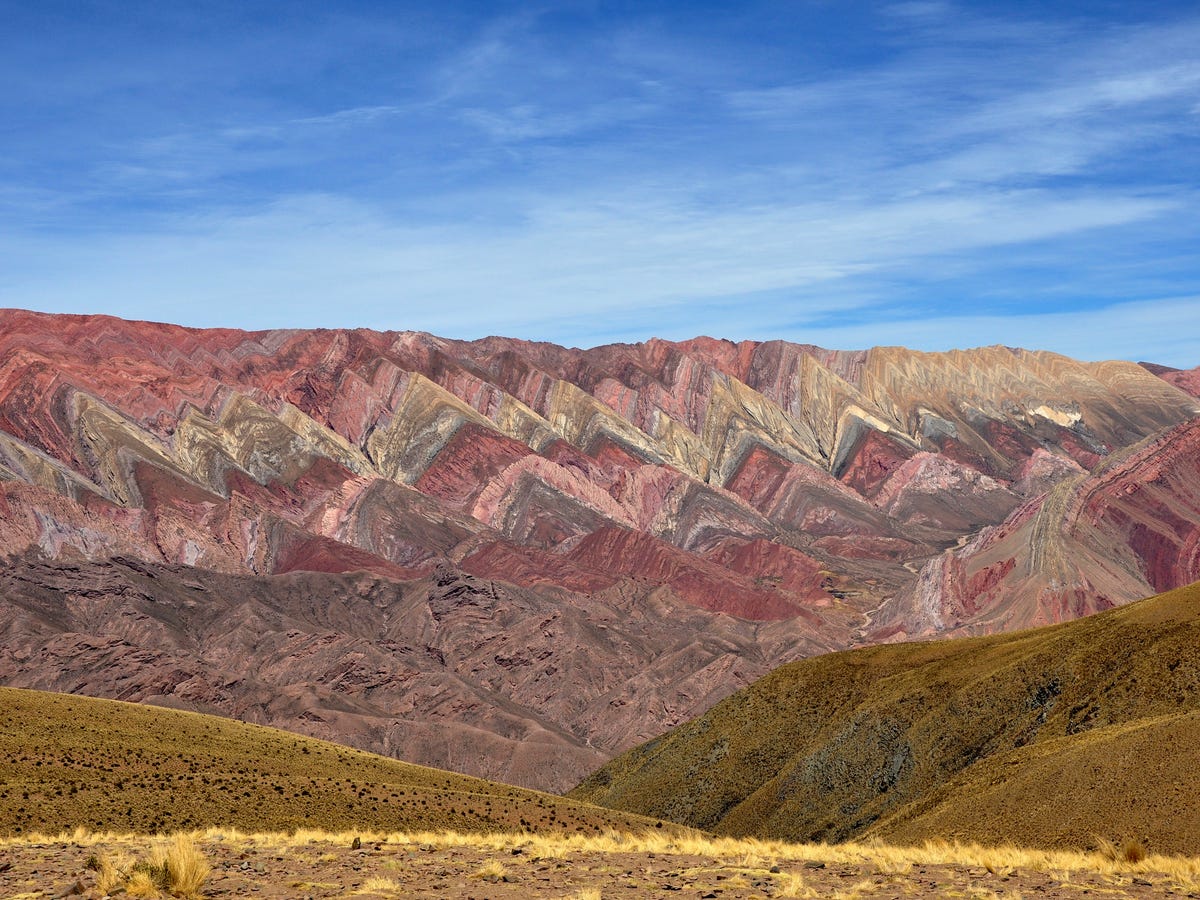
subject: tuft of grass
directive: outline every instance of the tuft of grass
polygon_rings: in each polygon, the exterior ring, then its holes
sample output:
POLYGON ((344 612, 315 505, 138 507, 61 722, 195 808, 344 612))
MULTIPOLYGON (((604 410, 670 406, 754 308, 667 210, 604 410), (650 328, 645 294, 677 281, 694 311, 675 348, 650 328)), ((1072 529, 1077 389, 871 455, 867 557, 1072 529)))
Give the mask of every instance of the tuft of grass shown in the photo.
POLYGON ((1125 840, 1119 846, 1112 841, 1099 835, 1096 839, 1097 852, 1106 859, 1114 863, 1121 863, 1136 864, 1145 860, 1148 854, 1143 844, 1135 838, 1125 840))
POLYGON ((782 873, 775 878, 776 896, 790 900, 808 900, 819 896, 813 889, 809 887, 801 876, 795 873, 782 873))
POLYGON ((1147 857, 1147 852, 1141 842, 1133 839, 1124 844, 1122 850, 1122 857, 1125 862, 1135 864, 1143 861, 1147 857))
POLYGON ((168 890, 175 896, 189 898, 198 895, 211 872, 211 868, 192 836, 185 834, 177 834, 166 848, 163 860, 164 879, 168 890))
POLYGON ((105 895, 113 894, 123 883, 130 868, 130 861, 122 854, 115 857, 111 857, 107 855, 99 856, 96 868, 97 874, 97 887, 100 892, 105 895))
POLYGON ((389 894, 398 895, 403 893, 403 887, 399 882, 394 879, 383 877, 370 877, 354 892, 361 894, 389 894))
POLYGON ((508 870, 497 860, 490 860, 474 873, 471 877, 478 879, 491 881, 493 882, 503 880, 509 875, 508 870))
POLYGON ((744 853, 738 864, 743 868, 755 870, 766 868, 765 862, 762 856, 752 850, 744 853))
POLYGON ((196 898, 212 870, 191 834, 176 834, 167 844, 154 846, 147 857, 133 862, 124 854, 114 857, 103 856, 97 860, 97 888, 104 894, 115 894, 121 891, 132 898, 159 898, 164 892, 176 898, 196 898))
POLYGON ((138 869, 129 873, 123 884, 124 892, 127 896, 135 898, 145 898, 145 900, 154 900, 160 896, 159 884, 152 873, 144 869, 138 869))

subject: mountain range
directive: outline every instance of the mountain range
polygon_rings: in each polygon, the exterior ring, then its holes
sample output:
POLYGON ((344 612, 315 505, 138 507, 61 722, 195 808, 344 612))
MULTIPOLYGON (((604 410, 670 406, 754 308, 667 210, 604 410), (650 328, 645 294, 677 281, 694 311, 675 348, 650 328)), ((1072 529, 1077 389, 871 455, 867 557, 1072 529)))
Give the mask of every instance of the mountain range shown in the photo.
POLYGON ((913 638, 985 634, 1069 620, 1200 579, 1200 374, 1145 364, 1083 361, 1002 346, 937 354, 890 348, 843 352, 781 342, 659 341, 582 350, 494 337, 466 343, 421 333, 356 330, 237 331, 4 310, 0 324, 0 683, 155 703, 273 725, 416 762, 542 789, 563 790, 615 755, 695 716, 779 665, 830 651, 913 638))

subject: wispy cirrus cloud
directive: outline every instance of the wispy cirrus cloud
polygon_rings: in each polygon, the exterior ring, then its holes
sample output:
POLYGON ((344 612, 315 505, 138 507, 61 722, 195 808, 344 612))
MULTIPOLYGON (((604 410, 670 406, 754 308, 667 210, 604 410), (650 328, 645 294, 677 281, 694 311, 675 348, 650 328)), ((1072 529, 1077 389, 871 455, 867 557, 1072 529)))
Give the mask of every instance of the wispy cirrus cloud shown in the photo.
MULTIPOLYGON (((617 16, 568 2, 479 15, 450 6, 437 11, 309 10, 278 33, 229 11, 197 39, 165 12, 162 27, 181 42, 173 80, 158 86, 148 77, 167 57, 140 45, 133 19, 105 22, 113 53, 60 36, 82 59, 59 64, 63 94, 40 87, 33 109, 45 123, 0 144, 0 305, 103 311, 205 324, 406 326, 464 337, 493 331, 577 343, 704 331, 732 337, 829 335, 855 342, 988 343, 1001 321, 1023 325, 1192 295, 1200 274, 1196 153, 1200 148, 1200 21, 1183 6, 1101 19, 1014 7, 992 18, 950 3, 827 6, 763 2, 746 8, 672 9, 617 16), (82 70, 98 74, 90 95, 108 114, 77 112, 82 70)), ((1200 361, 1200 339, 1175 334, 1169 362, 1200 361)), ((1147 333, 1131 327, 1112 355, 1147 356, 1147 333)), ((1025 343, 1060 339, 1039 327, 1025 343)))
MULTIPOLYGON (((771 320, 794 331, 834 316, 875 315, 888 306, 877 291, 848 289, 847 284, 869 274, 892 277, 918 261, 1140 220, 1156 215, 1167 202, 1106 196, 1053 201, 1032 191, 966 198, 919 198, 886 206, 826 204, 729 209, 698 216, 692 209, 630 196, 525 207, 525 221, 499 229, 459 224, 436 227, 398 225, 365 206, 325 196, 299 197, 247 216, 212 215, 172 232, 100 238, 70 259, 71 282, 53 273, 44 282, 66 296, 83 296, 129 315, 157 301, 160 311, 195 321, 208 296, 248 307, 248 326, 332 325, 346 302, 364 309, 360 324, 463 334, 507 333, 557 336, 580 344, 610 339, 614 322, 634 315, 654 332, 740 334, 753 322, 757 336, 768 336, 771 320), (271 290, 288 298, 286 305, 255 306, 255 298, 271 290), (581 332, 580 316, 592 320, 581 332)), ((54 242, 11 245, 0 240, 0 252, 50 274, 63 263, 54 242)), ((209 306, 205 325, 220 322, 221 308, 209 306)), ((48 293, 36 298, 41 304, 56 299, 48 293)))

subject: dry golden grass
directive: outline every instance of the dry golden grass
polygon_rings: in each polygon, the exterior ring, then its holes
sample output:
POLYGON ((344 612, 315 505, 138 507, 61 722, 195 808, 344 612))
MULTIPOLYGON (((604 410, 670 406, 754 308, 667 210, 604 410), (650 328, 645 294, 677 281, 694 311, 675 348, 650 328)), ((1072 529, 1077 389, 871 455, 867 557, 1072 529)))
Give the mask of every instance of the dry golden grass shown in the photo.
MULTIPOLYGON (((27 841, 36 844, 71 843, 103 850, 97 868, 97 887, 106 894, 122 887, 128 897, 196 896, 202 889, 203 856, 195 849, 201 845, 210 854, 256 852, 321 860, 332 849, 343 859, 357 836, 364 846, 382 845, 393 853, 419 847, 422 851, 471 851, 479 862, 471 877, 483 881, 502 881, 511 871, 498 861, 520 848, 519 860, 554 857, 569 861, 575 856, 594 873, 604 870, 593 856, 618 855, 626 866, 630 855, 654 854, 656 859, 679 857, 678 872, 691 876, 722 874, 724 888, 751 890, 768 881, 773 896, 811 900, 820 896, 856 900, 902 893, 914 867, 988 871, 998 878, 1042 873, 1065 887, 1100 877, 1115 888, 1129 884, 1135 876, 1146 875, 1183 893, 1200 889, 1200 858, 1127 854, 1120 847, 1091 852, 1036 850, 929 841, 919 846, 899 847, 876 842, 838 845, 802 844, 690 834, 665 834, 658 830, 584 835, 535 835, 514 832, 479 834, 438 831, 412 833, 299 831, 292 833, 243 833, 228 829, 211 829, 150 843, 145 836, 75 832, 4 839, 0 846, 12 849, 27 841), (816 887, 802 866, 819 861, 834 869, 851 870, 859 875, 837 887, 816 887), (164 881, 165 873, 174 873, 175 882, 164 881)), ((399 896, 404 881, 382 867, 367 873, 356 892, 399 896)), ((1014 897, 997 883, 991 888, 981 885, 961 886, 953 896, 987 898, 1014 897)), ((596 896, 593 888, 572 886, 577 893, 563 895, 563 900, 584 900, 596 896)))
MULTIPOLYGON (((164 894, 179 898, 198 897, 212 870, 196 843, 195 835, 175 834, 167 843, 155 843, 144 858, 134 861, 125 853, 99 857, 97 864, 97 886, 105 895, 123 891, 127 896, 141 898, 158 898, 164 894)), ((106 837, 93 837, 92 843, 111 842, 117 839, 110 835, 106 837)))
POLYGON ((792 900, 799 898, 810 898, 818 896, 817 892, 808 886, 802 876, 794 873, 782 873, 775 878, 776 890, 775 896, 792 900))
POLYGON ((177 896, 190 897, 198 894, 211 872, 210 866, 190 835, 176 834, 165 849, 163 863, 168 889, 177 896))
POLYGON ((1097 852, 1106 858, 1115 862, 1122 861, 1129 863, 1137 863, 1145 859, 1147 852, 1141 842, 1136 839, 1128 839, 1119 845, 1102 836, 1096 836, 1097 852))
MULTIPOLYGON (((97 886, 101 893, 106 895, 114 893, 125 881, 131 862, 124 854, 114 856, 105 855, 99 858, 97 865, 97 886)), ((37 838, 33 838, 34 842, 37 842, 37 838)))
POLYGON ((361 894, 371 894, 398 895, 404 893, 404 887, 397 881, 391 878, 375 876, 367 879, 355 892, 361 894))
MULTIPOLYGON (((906 847, 873 842, 832 845, 707 836, 700 833, 670 835, 655 831, 585 835, 497 833, 483 835, 440 832, 363 834, 363 841, 433 846, 439 848, 468 847, 496 852, 520 848, 535 856, 564 858, 574 854, 649 853, 709 857, 740 867, 751 861, 758 870, 764 864, 815 860, 852 865, 868 865, 881 874, 903 874, 913 866, 956 865, 998 872, 1020 870, 1047 873, 1141 874, 1154 872, 1188 882, 1200 880, 1200 857, 1146 855, 1133 861, 1118 853, 1043 850, 1012 847, 988 847, 937 840, 906 847)), ((349 843, 350 836, 308 832, 292 836, 245 836, 271 843, 277 838, 287 841, 349 843)))
POLYGON ((135 898, 144 898, 144 900, 157 900, 161 895, 158 882, 149 872, 142 870, 135 870, 127 875, 120 887, 127 896, 135 898))
POLYGON ((415 765, 281 731, 194 713, 53 693, 0 688, 0 836, 64 830, 80 824, 98 833, 109 830, 161 834, 225 824, 253 832, 284 831, 308 827, 338 831, 352 829, 450 829, 463 832, 507 830, 643 828, 655 822, 546 794, 415 765))
POLYGON ((485 880, 499 880, 503 879, 509 875, 509 871, 497 860, 489 860, 474 873, 472 877, 485 880))
POLYGON ((346 833, 303 828, 292 832, 249 833, 227 828, 211 828, 148 843, 145 835, 75 830, 51 834, 38 833, 0 838, 0 848, 34 844, 74 843, 84 847, 103 845, 117 850, 100 860, 101 866, 129 867, 129 853, 140 851, 153 863, 189 856, 175 847, 195 848, 197 844, 220 844, 242 848, 349 848, 356 836, 365 845, 429 846, 439 850, 465 848, 498 854, 520 848, 527 856, 569 858, 574 855, 632 853, 706 857, 719 860, 730 867, 761 871, 770 865, 817 860, 833 864, 864 865, 881 874, 904 874, 913 866, 954 865, 993 871, 1034 871, 1068 878, 1074 873, 1113 875, 1163 874, 1188 882, 1200 881, 1200 857, 1126 852, 1110 846, 1096 851, 1048 850, 931 840, 915 846, 895 846, 876 841, 838 844, 802 843, 706 835, 699 832, 670 834, 657 830, 584 834, 504 832, 468 833, 449 831, 396 832, 359 830, 346 833))

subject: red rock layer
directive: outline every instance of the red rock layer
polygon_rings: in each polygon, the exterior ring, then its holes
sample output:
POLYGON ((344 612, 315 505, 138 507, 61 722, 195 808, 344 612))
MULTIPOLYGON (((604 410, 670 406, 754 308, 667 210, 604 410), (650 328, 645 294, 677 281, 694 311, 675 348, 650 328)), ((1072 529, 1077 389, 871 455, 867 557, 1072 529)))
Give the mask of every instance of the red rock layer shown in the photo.
POLYGON ((1090 473, 1080 473, 1015 510, 1003 523, 982 530, 963 546, 927 563, 912 587, 905 589, 877 621, 889 623, 891 634, 974 633, 1056 622, 1098 611, 1196 580, 1200 573, 1200 422, 1200 418, 1170 429, 1113 457, 1090 473))

